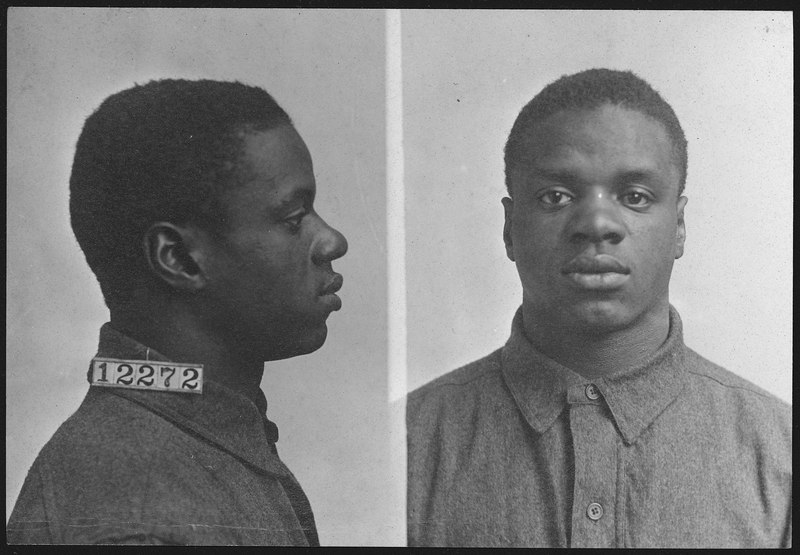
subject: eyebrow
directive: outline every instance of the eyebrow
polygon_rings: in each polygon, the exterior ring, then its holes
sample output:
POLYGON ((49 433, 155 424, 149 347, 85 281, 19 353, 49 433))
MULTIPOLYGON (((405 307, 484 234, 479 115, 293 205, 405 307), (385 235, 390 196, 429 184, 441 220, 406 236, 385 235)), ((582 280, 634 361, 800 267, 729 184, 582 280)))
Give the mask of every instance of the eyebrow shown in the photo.
POLYGON ((314 191, 309 187, 294 188, 291 194, 281 199, 277 203, 277 209, 283 209, 289 207, 299 201, 306 203, 314 200, 314 191))
POLYGON ((550 169, 535 167, 533 171, 534 176, 537 177, 559 182, 570 183, 575 183, 581 181, 577 173, 570 170, 550 169))
POLYGON ((631 170, 622 172, 618 177, 617 181, 626 183, 634 181, 652 181, 657 175, 655 172, 647 170, 631 170))
MULTIPOLYGON (((581 183, 583 180, 578 173, 567 169, 550 169, 537 167, 533 169, 533 176, 567 184, 581 183)), ((651 182, 657 177, 657 173, 648 169, 634 169, 630 170, 624 170, 616 175, 614 181, 620 183, 626 183, 638 181, 642 181, 651 182)))

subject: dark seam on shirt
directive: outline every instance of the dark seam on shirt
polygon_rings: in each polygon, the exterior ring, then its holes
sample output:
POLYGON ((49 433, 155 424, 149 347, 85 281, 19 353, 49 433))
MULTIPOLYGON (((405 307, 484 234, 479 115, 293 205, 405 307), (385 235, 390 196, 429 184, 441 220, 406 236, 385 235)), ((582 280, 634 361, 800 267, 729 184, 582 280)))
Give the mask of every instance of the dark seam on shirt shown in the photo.
POLYGON ((763 393, 749 387, 741 386, 725 383, 711 376, 704 374, 691 370, 686 370, 691 374, 713 381, 727 388, 740 390, 749 392, 771 401, 774 401, 775 398, 768 394, 763 393))

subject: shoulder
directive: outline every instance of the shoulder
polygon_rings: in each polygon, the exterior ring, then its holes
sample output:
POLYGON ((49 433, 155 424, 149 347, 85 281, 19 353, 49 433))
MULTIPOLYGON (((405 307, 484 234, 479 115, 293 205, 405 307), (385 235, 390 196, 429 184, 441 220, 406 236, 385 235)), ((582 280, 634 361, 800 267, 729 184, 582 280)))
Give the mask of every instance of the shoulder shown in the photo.
POLYGON ((791 406, 757 385, 710 361, 687 347, 687 370, 696 383, 700 384, 707 390, 721 394, 733 396, 755 404, 759 404, 779 412, 791 413, 791 406))
MULTIPOLYGON (((57 431, 41 451, 34 464, 55 503, 61 507, 80 503, 82 508, 93 511, 100 507, 108 507, 118 511, 122 506, 136 511, 137 504, 145 497, 155 473, 162 472, 176 461, 187 459, 182 454, 191 453, 194 439, 174 425, 143 407, 129 400, 109 393, 90 391, 81 406, 57 431)), ((180 480, 180 476, 173 476, 173 480, 180 480)))
MULTIPOLYGON (((159 502, 151 485, 158 482, 156 474, 165 471, 172 461, 187 460, 191 439, 171 424, 143 407, 115 395, 90 389, 78 410, 63 423, 41 450, 30 469, 14 510, 15 523, 36 521, 38 527, 34 534, 24 525, 19 527, 16 538, 18 542, 93 543, 135 532, 143 537, 151 537, 154 528, 142 522, 146 507, 159 502), (76 520, 82 522, 81 527, 70 524, 76 520)), ((188 477, 170 473, 172 493, 186 489, 188 477)), ((171 533, 163 537, 178 537, 171 533)))
POLYGON ((498 349, 489 355, 443 375, 439 377, 410 393, 408 397, 409 405, 422 405, 434 403, 446 398, 468 396, 473 393, 482 391, 486 385, 500 382, 501 358, 502 349, 498 349))
POLYGON ((495 406, 503 397, 508 397, 502 377, 502 349, 498 349, 489 355, 441 376, 409 394, 407 402, 407 424, 409 436, 414 437, 427 435, 442 427, 450 428, 466 426, 488 406, 495 406))
POLYGON ((768 435, 791 444, 792 406, 753 383, 706 359, 691 349, 687 348, 686 364, 693 393, 709 409, 729 423, 738 424, 738 429, 743 432, 750 430, 755 433, 768 435))
POLYGON ((114 457, 130 456, 135 453, 139 455, 132 460, 133 464, 145 454, 160 451, 163 446, 163 436, 175 436, 179 431, 175 426, 144 407, 136 403, 108 392, 90 390, 79 409, 62 424, 43 450, 43 455, 55 455, 91 459, 102 461, 98 454, 103 454, 114 457))

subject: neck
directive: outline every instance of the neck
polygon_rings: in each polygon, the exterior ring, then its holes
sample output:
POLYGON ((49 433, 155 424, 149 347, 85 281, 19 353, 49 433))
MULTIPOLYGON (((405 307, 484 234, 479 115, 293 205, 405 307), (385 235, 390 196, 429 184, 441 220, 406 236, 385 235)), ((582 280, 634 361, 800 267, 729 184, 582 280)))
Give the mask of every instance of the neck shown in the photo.
POLYGON ((252 398, 260 387, 264 369, 264 362, 250 359, 230 346, 219 336, 199 325, 198 320, 187 308, 173 300, 161 298, 156 302, 134 302, 125 307, 114 307, 111 311, 111 323, 113 327, 143 344, 156 350, 173 361, 203 364, 204 378, 218 383, 252 398))
POLYGON ((635 323, 622 329, 606 330, 579 328, 545 318, 523 306, 523 324, 526 335, 536 349, 553 360, 586 378, 591 379, 611 374, 627 368, 631 368, 642 364, 665 342, 669 333, 669 306, 666 304, 657 310, 645 314, 635 323))

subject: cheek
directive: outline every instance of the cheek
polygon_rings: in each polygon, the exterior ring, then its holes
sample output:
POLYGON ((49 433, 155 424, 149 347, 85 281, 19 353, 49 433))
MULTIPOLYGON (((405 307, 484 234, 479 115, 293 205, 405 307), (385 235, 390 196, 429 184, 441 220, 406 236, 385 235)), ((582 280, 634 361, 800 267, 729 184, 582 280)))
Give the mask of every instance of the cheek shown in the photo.
POLYGON ((541 257, 554 250, 559 250, 561 228, 559 222, 553 219, 544 221, 538 218, 527 218, 519 222, 519 225, 515 225, 512 232, 516 249, 521 255, 534 255, 541 257))
POLYGON ((543 222, 537 219, 530 218, 520 222, 512 228, 512 234, 514 245, 515 260, 522 279, 541 284, 548 282, 547 276, 557 269, 562 261, 564 249, 560 247, 559 236, 559 230, 557 222, 543 222))
POLYGON ((304 291, 309 281, 313 276, 311 271, 312 265, 307 242, 298 240, 294 241, 286 240, 282 241, 261 242, 251 245, 249 252, 251 262, 248 272, 254 280, 259 280, 258 286, 262 289, 268 288, 276 292, 276 294, 285 297, 295 295, 304 291))
POLYGON ((275 280, 275 276, 280 273, 275 266, 275 254, 268 246, 256 240, 249 240, 240 237, 238 241, 230 242, 221 249, 216 258, 214 266, 215 274, 211 277, 216 279, 217 284, 228 289, 229 294, 244 297, 255 295, 263 298, 265 289, 268 289, 275 280))
POLYGON ((676 229, 674 225, 665 224, 656 228, 650 228, 641 231, 641 235, 644 239, 637 247, 639 254, 637 258, 641 269, 651 275, 653 281, 669 281, 669 271, 675 260, 675 235, 676 229))

